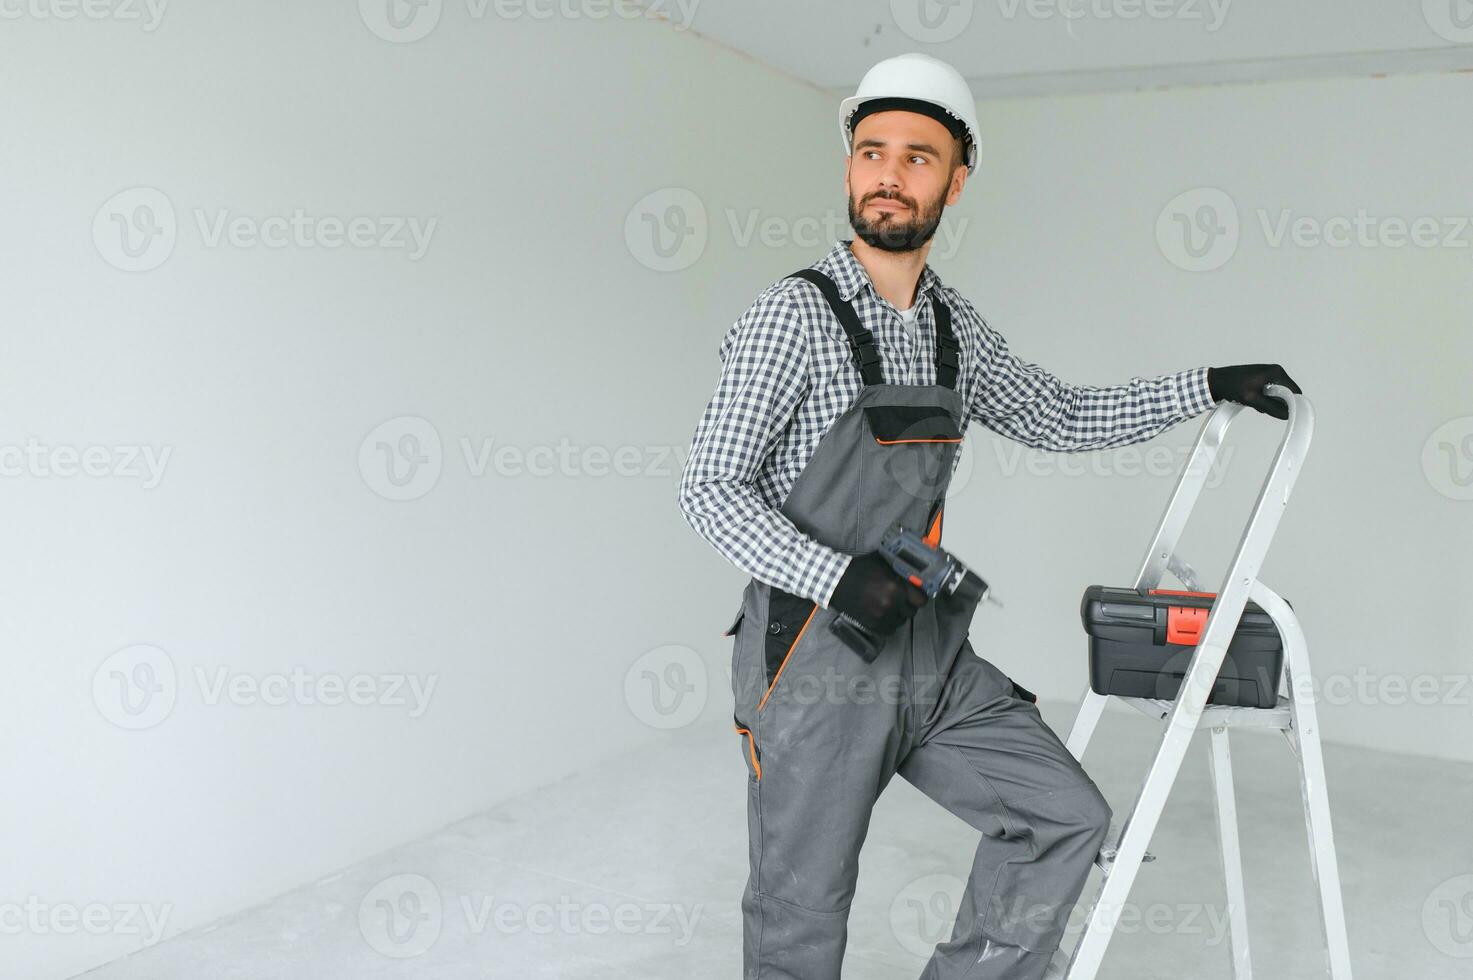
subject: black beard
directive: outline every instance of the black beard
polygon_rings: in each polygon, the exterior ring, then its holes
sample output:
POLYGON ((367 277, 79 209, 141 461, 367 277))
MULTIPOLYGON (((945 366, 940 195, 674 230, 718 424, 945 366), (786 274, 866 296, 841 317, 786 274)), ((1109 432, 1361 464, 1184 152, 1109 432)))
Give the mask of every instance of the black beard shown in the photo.
POLYGON ((857 235, 871 247, 888 252, 908 252, 917 250, 931 240, 939 226, 944 206, 945 188, 933 207, 924 214, 916 216, 914 207, 910 212, 913 217, 902 220, 897 212, 890 212, 878 222, 869 221, 861 210, 857 210, 852 196, 848 203, 848 218, 857 235))

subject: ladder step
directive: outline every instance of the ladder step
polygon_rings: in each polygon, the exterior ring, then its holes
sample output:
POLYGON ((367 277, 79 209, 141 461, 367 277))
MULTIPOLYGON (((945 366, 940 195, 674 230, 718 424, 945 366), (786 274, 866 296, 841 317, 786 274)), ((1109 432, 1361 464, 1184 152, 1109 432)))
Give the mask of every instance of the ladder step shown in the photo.
MULTIPOLYGON (((1095 866, 1108 875, 1115 862, 1121 837, 1121 832, 1116 825, 1112 824, 1107 832, 1106 841, 1097 854, 1095 861, 1095 866)), ((1142 863, 1154 862, 1157 858, 1147 850, 1142 857, 1142 863)))
MULTIPOLYGON (((1204 708, 1197 728, 1236 727, 1250 727, 1276 729, 1289 729, 1292 723, 1291 699, 1281 695, 1273 708, 1248 707, 1207 704, 1204 708)), ((1148 716, 1161 720, 1168 718, 1176 704, 1173 700, 1114 696, 1119 700, 1130 705, 1148 716)))

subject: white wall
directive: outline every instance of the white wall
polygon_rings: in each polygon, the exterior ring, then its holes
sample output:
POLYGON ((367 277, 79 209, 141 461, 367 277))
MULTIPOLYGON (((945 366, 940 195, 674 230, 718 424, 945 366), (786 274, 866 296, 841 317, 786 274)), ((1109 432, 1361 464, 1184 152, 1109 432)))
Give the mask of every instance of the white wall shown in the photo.
MULTIPOLYGON (((33 463, 0 480, 6 511, 0 590, 6 682, 0 685, 1 902, 64 918, 0 935, 4 976, 61 977, 129 952, 146 939, 120 926, 90 936, 64 917, 97 902, 118 917, 136 903, 167 919, 166 934, 206 922, 657 737, 624 700, 624 673, 645 650, 672 642, 717 650, 731 583, 674 508, 679 465, 721 333, 761 284, 808 261, 811 248, 736 247, 720 208, 798 213, 836 186, 835 136, 824 97, 750 61, 654 22, 471 19, 468 6, 447 4, 435 31, 415 43, 388 43, 369 32, 353 4, 171 5, 154 31, 118 21, 8 20, 0 45, 4 351, 0 361, 0 447, 146 447, 169 452, 161 479, 46 475, 33 463), (400 249, 207 245, 195 218, 289 216, 299 207, 312 216, 438 219, 422 258, 400 249), (246 695, 208 700, 219 673, 261 683, 299 668, 317 678, 408 674, 437 684, 419 718, 407 704, 259 704, 246 695), (175 211, 175 250, 152 271, 120 272, 93 242, 93 219, 115 193, 141 185, 162 190, 175 211), (643 196, 672 186, 694 190, 711 210, 709 245, 682 274, 651 270, 625 218, 643 196), (598 475, 596 458, 573 477, 472 475, 459 440, 515 447, 637 448, 636 477, 598 475), (384 458, 359 448, 379 423, 409 415, 429 420, 443 444, 439 482, 416 500, 385 500, 384 458), (161 694, 129 716, 117 694, 134 665, 110 657, 139 643, 156 647, 157 678, 178 684, 171 712, 161 694)), ((101 243, 120 262, 117 232, 104 212, 101 243)))

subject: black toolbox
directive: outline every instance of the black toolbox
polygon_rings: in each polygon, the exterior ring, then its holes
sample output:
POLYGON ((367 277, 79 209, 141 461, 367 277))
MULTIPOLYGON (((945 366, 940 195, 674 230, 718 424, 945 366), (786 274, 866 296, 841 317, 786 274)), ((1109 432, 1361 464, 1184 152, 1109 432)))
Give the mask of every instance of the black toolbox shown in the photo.
MULTIPOLYGON (((1080 612, 1089 641, 1091 687, 1096 693, 1171 700, 1176 697, 1198 640, 1204 633, 1208 613, 1216 595, 1209 593, 1115 588, 1096 585, 1085 590, 1080 612)), ((1246 606, 1208 700, 1211 704, 1267 708, 1275 706, 1283 658, 1283 642, 1270 616, 1251 600, 1246 606)))

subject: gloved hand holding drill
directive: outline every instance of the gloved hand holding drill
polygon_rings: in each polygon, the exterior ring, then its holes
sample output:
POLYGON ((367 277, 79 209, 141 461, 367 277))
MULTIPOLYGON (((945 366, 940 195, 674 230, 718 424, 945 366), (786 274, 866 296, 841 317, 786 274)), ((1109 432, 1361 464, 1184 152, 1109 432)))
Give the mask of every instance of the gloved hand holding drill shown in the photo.
POLYGON ((1303 394, 1300 388, 1279 364, 1250 364, 1213 368, 1209 368, 1207 374, 1208 385, 1214 401, 1232 400, 1279 419, 1288 419, 1286 404, 1263 391, 1268 384, 1279 384, 1298 394, 1303 394))
POLYGON ((897 524, 888 529, 876 551, 852 557, 829 602, 837 614, 829 628, 866 661, 874 661, 885 638, 896 631, 918 612, 928 601, 939 596, 953 596, 962 601, 984 601, 990 594, 988 583, 945 550, 915 532, 897 524))
POLYGON ((887 558, 877 550, 853 557, 833 591, 830 603, 831 608, 850 617, 877 636, 886 636, 894 632, 915 615, 930 600, 927 594, 897 573, 887 558))

